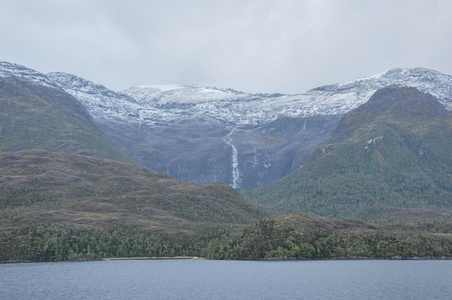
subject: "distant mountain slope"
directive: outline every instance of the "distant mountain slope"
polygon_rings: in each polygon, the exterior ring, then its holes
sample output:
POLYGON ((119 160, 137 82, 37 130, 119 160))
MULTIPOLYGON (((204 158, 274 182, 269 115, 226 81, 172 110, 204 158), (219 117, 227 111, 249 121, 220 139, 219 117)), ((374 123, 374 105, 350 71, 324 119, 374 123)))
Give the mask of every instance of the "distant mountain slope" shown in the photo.
POLYGON ((452 116, 433 96, 421 92, 417 89, 392 86, 379 90, 363 105, 345 115, 332 135, 329 142, 315 150, 307 163, 300 169, 278 182, 248 193, 248 197, 259 203, 267 205, 282 212, 293 211, 313 212, 323 216, 340 217, 358 217, 363 219, 386 218, 391 214, 381 214, 380 210, 397 211, 398 216, 404 215, 409 218, 417 214, 434 215, 436 211, 452 212, 452 116))
POLYGON ((421 91, 434 95, 445 107, 452 108, 452 76, 440 73, 436 71, 422 68, 394 69, 387 72, 346 83, 341 83, 324 86, 313 89, 305 93, 292 95, 282 94, 253 94, 227 89, 189 85, 156 85, 132 87, 118 93, 109 90, 104 87, 70 74, 57 72, 47 74, 50 80, 59 85, 80 100, 87 108, 93 117, 99 119, 105 119, 113 117, 127 119, 132 122, 137 120, 136 110, 140 111, 140 122, 147 125, 183 122, 195 119, 201 119, 206 122, 211 121, 237 128, 255 126, 272 122, 282 118, 307 117, 319 115, 339 115, 344 114, 366 102, 376 90, 389 85, 399 85, 416 87, 421 91))
POLYGON ((9 259, 60 260, 91 254, 98 256, 144 256, 193 255, 211 237, 245 224, 249 224, 266 215, 263 211, 244 199, 242 195, 225 184, 200 185, 178 181, 166 175, 133 164, 72 154, 49 152, 42 150, 28 150, 11 153, 0 153, 0 261, 9 259))
POLYGON ((89 112, 96 124, 109 139, 113 143, 123 151, 133 156, 136 151, 138 121, 134 120, 140 107, 136 100, 124 94, 117 93, 101 85, 90 82, 74 75, 58 72, 54 72, 46 75, 49 79, 81 102, 89 112))
POLYGON ((19 65, 4 62, 0 62, 0 150, 9 152, 27 149, 39 149, 80 154, 115 159, 125 161, 132 161, 129 157, 110 144, 96 126, 90 115, 81 103, 62 89, 55 85, 43 74, 19 65))
POLYGON ((232 90, 194 86, 149 86, 133 87, 119 93, 115 93, 93 83, 64 73, 48 73, 49 78, 83 103, 97 124, 124 150, 142 164, 158 171, 164 172, 182 180, 204 183, 221 181, 234 187, 247 189, 259 187, 282 178, 305 163, 313 148, 326 141, 342 115, 364 103, 377 89, 394 84, 416 87, 420 90, 435 95, 443 105, 450 109, 452 105, 452 76, 426 69, 416 68, 412 69, 394 69, 384 73, 351 82, 320 87, 302 94, 291 95, 275 94, 251 94, 232 90))
MULTIPOLYGON (((1 62, 0 70, 0 261, 17 260, 59 260, 127 256, 157 256, 196 255, 209 239, 254 221, 267 214, 226 184, 219 183, 208 185, 181 182, 169 176, 132 163, 132 159, 111 144, 98 128, 85 108, 79 101, 51 82, 47 76, 22 66, 1 62)), ((116 95, 109 95, 107 90, 104 98, 110 100, 116 95)), ((120 102, 129 101, 133 105, 134 101, 125 96, 120 102)))
MULTIPOLYGON (((162 173, 158 173, 137 165, 72 154, 47 152, 43 150, 28 150, 12 153, 0 153, 0 186, 1 192, 0 201, 3 212, 11 208, 12 215, 21 210, 68 210, 107 214, 115 211, 120 218, 122 212, 135 213, 138 219, 145 218, 155 219, 156 227, 160 216, 167 216, 165 219, 173 226, 183 220, 212 223, 249 223, 262 213, 255 206, 245 201, 240 194, 225 184, 202 185, 182 182, 162 173)), ((124 219, 124 221, 134 222, 134 217, 124 219)), ((30 221, 25 219, 22 227, 30 221)), ((93 222, 100 221, 93 218, 93 222)))

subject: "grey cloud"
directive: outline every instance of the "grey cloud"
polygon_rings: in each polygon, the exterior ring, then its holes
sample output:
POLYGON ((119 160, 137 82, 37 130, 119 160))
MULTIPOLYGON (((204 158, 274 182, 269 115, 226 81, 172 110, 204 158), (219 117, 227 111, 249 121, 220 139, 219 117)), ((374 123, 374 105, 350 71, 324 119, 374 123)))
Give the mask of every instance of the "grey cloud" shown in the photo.
POLYGON ((189 83, 232 88, 253 92, 302 92, 320 85, 351 80, 381 72, 393 67, 425 67, 451 74, 452 32, 452 2, 445 0, 398 0, 364 1, 360 0, 328 1, 264 0, 196 1, 118 1, 106 0, 50 1, 16 1, 0 0, 0 35, 2 43, 0 58, 29 66, 43 72, 62 71, 76 74, 116 90, 143 84, 189 83))

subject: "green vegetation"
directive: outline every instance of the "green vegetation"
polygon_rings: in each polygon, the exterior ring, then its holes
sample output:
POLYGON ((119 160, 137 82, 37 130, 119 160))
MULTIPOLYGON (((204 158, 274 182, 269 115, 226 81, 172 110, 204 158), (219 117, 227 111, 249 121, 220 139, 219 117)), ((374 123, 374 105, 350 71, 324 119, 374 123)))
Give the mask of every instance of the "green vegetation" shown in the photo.
POLYGON ((282 213, 295 212, 311 212, 319 215, 338 218, 347 218, 351 217, 367 220, 380 220, 396 217, 376 212, 398 210, 397 217, 403 216, 408 219, 427 217, 450 217, 452 205, 452 116, 431 96, 422 93, 414 89, 388 88, 373 96, 368 103, 344 116, 337 129, 333 134, 330 143, 315 150, 306 164, 279 182, 246 193, 247 197, 254 202, 265 205, 282 213))
POLYGON ((139 226, 128 226, 117 224, 105 229, 70 225, 71 224, 52 224, 51 223, 26 227, 0 233, 0 261, 53 261, 76 260, 87 260, 120 257, 159 257, 192 256, 199 255, 201 249, 205 247, 211 238, 226 230, 215 226, 211 228, 205 227, 202 234, 188 235, 181 233, 170 234, 159 232, 141 232, 139 226))
POLYGON ((28 149, 44 149, 49 151, 73 153, 117 160, 132 162, 132 159, 113 146, 105 137, 96 126, 88 113, 81 103, 64 91, 48 87, 28 84, 11 78, 7 79, 0 78, 0 151, 16 151, 28 149))
POLYGON ((254 222, 268 214, 246 201, 243 196, 225 184, 200 185, 178 181, 164 174, 158 173, 132 163, 132 159, 110 144, 94 124, 90 116, 80 103, 62 90, 25 82, 15 77, 0 79, 0 261, 17 260, 43 261, 108 257, 194 255, 213 238, 254 222))
MULTIPOLYGON (((224 184, 201 185, 180 181, 137 165, 128 157, 110 144, 95 126, 83 106, 64 92, 56 89, 31 85, 13 78, 0 80, 0 261, 48 261, 97 259, 119 257, 199 256, 222 259, 333 258, 452 257, 452 224, 450 220, 452 197, 452 123, 450 114, 417 92, 398 91, 397 97, 414 98, 414 103, 399 102, 384 94, 385 103, 378 103, 379 98, 345 116, 329 144, 317 149, 302 168, 282 181, 247 194, 251 199, 283 213, 289 211, 306 211, 334 217, 356 217, 376 221, 372 224, 356 220, 335 220, 300 214, 269 218, 271 213, 246 200, 241 194, 224 184)), ((279 138, 266 136, 269 143, 279 138)))
POLYGON ((299 214, 273 218, 267 218, 260 221, 255 225, 249 226, 240 231, 213 241, 209 245, 203 252, 204 257, 219 259, 296 259, 369 258, 411 258, 418 257, 427 258, 452 257, 452 232, 444 233, 435 233, 424 231, 405 231, 389 229, 382 226, 378 226, 352 219, 344 220, 335 220, 299 214))
POLYGON ((3 216, 14 217, 22 212, 29 211, 65 209, 88 212, 108 211, 112 213, 133 213, 144 217, 165 215, 164 219, 174 219, 179 218, 199 222, 232 223, 247 223, 264 214, 252 204, 244 200, 243 196, 225 184, 202 185, 178 181, 165 174, 155 172, 133 164, 71 154, 46 152, 42 150, 29 150, 12 153, 0 153, 0 206, 3 216))
POLYGON ((72 154, 47 152, 41 149, 0 154, 0 260, 61 260, 99 257, 196 255, 213 238, 265 217, 266 213, 245 200, 243 196, 225 184, 200 185, 178 181, 166 175, 132 164, 72 154))

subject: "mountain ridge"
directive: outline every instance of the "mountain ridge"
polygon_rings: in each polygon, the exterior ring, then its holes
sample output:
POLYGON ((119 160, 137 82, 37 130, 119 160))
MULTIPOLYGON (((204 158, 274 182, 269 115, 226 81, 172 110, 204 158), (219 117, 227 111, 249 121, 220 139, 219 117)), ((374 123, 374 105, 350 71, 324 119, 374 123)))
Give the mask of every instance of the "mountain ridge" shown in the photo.
MULTIPOLYGON (((452 194, 452 181, 450 177, 452 163, 452 141, 450 133, 452 129, 452 113, 446 110, 432 95, 421 92, 415 88, 389 86, 376 92, 367 103, 346 114, 332 133, 330 140, 315 150, 305 165, 280 181, 247 193, 249 199, 276 209, 282 212, 310 212, 329 217, 354 217, 367 220, 377 217, 372 211, 391 209, 427 209, 438 212, 442 210, 450 214, 452 194)), ((412 216, 422 211, 413 210, 412 216)), ((426 217, 430 212, 424 211, 426 217)), ((409 219, 408 210, 406 215, 409 219)))
MULTIPOLYGON (((167 99, 146 98, 143 102, 152 104, 144 114, 122 114, 140 105, 139 101, 70 75, 44 74, 11 64, 4 71, 0 70, 0 159, 0 261, 21 260, 49 261, 54 260, 95 259, 106 257, 199 255, 216 258, 326 258, 337 257, 450 256, 450 207, 452 147, 450 113, 431 96, 412 88, 388 87, 378 91, 364 104, 346 114, 327 115, 338 107, 325 109, 325 115, 298 116, 282 115, 268 123, 235 125, 198 114, 193 120, 189 115, 163 124, 144 118, 154 109, 183 111, 191 105, 172 101, 183 95, 183 88, 161 87, 167 99), (237 189, 264 184, 284 175, 289 185, 277 188, 275 184, 267 186, 267 196, 280 201, 285 210, 294 209, 300 191, 312 190, 317 199, 303 210, 326 213, 320 209, 326 199, 327 214, 333 212, 333 217, 356 216, 385 222, 406 219, 420 223, 400 224, 405 228, 412 227, 422 232, 385 234, 385 228, 355 220, 336 221, 307 215, 282 216, 276 219, 260 219, 270 213, 247 201, 242 194, 223 183, 205 185, 183 182, 168 176, 105 154, 107 147, 119 154, 101 134, 100 130, 136 159, 158 162, 170 173, 175 170, 187 178, 194 175, 191 170, 202 170, 205 181, 221 179, 237 189), (85 106, 61 87, 64 83, 67 90, 76 90, 90 102, 94 99, 95 107, 85 106), (415 101, 400 106, 391 89, 407 91, 404 97, 415 101), (385 93, 392 110, 381 110, 381 103, 372 108, 385 93), (345 128, 345 143, 335 143, 333 138, 342 137, 340 128, 345 128), (380 205, 367 206, 366 196, 380 205), (293 176, 311 169, 305 178, 293 176), (260 180, 252 182, 248 170, 260 180), (40 149, 49 143, 51 151, 40 149), (109 112, 109 118, 102 118, 103 112, 109 112), (341 248, 330 248, 332 242, 341 248), (54 132, 61 129, 59 139, 54 132), (337 179, 347 175, 345 182, 337 179), (243 228, 259 219, 257 224, 243 228), (294 167, 296 172, 286 176, 294 167), (90 115, 96 110, 102 113, 90 115)), ((185 87, 203 94, 197 103, 208 101, 217 95, 234 91, 197 87, 185 87)), ((322 93, 332 93, 331 88, 323 88, 322 93)))
POLYGON ((108 142, 95 123, 85 106, 58 86, 53 84, 45 75, 24 67, 7 63, 0 63, 0 151, 16 151, 28 149, 44 149, 49 151, 74 153, 116 159, 122 161, 131 161, 131 158, 108 142))
POLYGON ((413 87, 406 87, 395 85, 391 85, 376 91, 369 99, 366 103, 353 110, 353 113, 346 114, 339 123, 337 128, 332 133, 332 140, 337 143, 340 139, 344 142, 349 134, 343 131, 357 130, 362 127, 364 122, 370 122, 375 115, 384 116, 390 116, 397 113, 400 120, 416 116, 422 118, 445 117, 451 114, 435 97, 428 93, 423 93, 413 87), (354 122, 358 126, 351 126, 354 122), (404 98, 404 102, 399 100, 404 98))
POLYGON ((343 114, 366 102, 375 91, 387 85, 398 84, 416 87, 437 97, 448 110, 452 109, 452 76, 432 70, 421 68, 404 69, 396 68, 383 73, 349 82, 328 85, 312 89, 305 93, 292 95, 276 94, 252 94, 229 89, 209 88, 195 85, 151 86, 133 87, 121 92, 114 92, 105 87, 67 73, 55 72, 44 75, 48 84, 61 88, 81 102, 89 112, 98 127, 108 136, 109 140, 139 163, 154 170, 166 173, 181 180, 202 183, 224 182, 236 188, 251 189, 276 181, 296 170, 306 162, 312 150, 327 140, 343 114))
MULTIPOLYGON (((450 110, 452 106, 451 100, 452 90, 452 76, 424 68, 416 68, 408 69, 396 68, 380 74, 359 79, 346 83, 333 84, 314 88, 305 93, 295 94, 276 94, 247 93, 230 89, 223 89, 190 85, 172 85, 162 88, 158 86, 142 86, 132 87, 116 93, 120 95, 127 95, 134 99, 140 104, 152 107, 152 111, 146 112, 144 107, 139 108, 146 118, 158 122, 173 120, 175 116, 181 115, 181 119, 191 114, 193 118, 202 114, 206 119, 211 119, 234 127, 247 126, 254 126, 260 123, 273 121, 280 117, 305 117, 319 115, 342 114, 361 105, 378 89, 388 85, 396 84, 416 87, 435 96, 450 110), (167 113, 164 108, 177 109, 177 104, 182 106, 183 110, 172 114, 167 113), (235 102, 238 106, 234 107, 235 102)), ((63 77, 64 73, 49 73, 48 75, 59 74, 63 77)), ((85 84, 91 85, 91 82, 84 80, 85 84)), ((70 91, 70 86, 63 87, 70 91)), ((130 109, 138 109, 136 106, 130 109)), ((92 106, 86 102, 88 107, 92 106)), ((75 79, 80 81, 80 77, 75 79)), ((65 74, 72 77, 73 75, 65 74)))
MULTIPOLYGON (((302 94, 289 95, 277 94, 253 94, 231 90, 189 85, 155 86, 132 87, 118 94, 126 94, 137 102, 129 101, 122 107, 116 99, 107 100, 112 104, 104 103, 103 96, 95 89, 83 93, 73 91, 63 82, 62 87, 85 104, 98 124, 125 151, 141 164, 155 170, 167 173, 181 180, 205 183, 221 181, 237 188, 251 189, 276 181, 303 165, 315 147, 326 141, 342 115, 364 103, 379 88, 393 84, 412 85, 435 95, 446 108, 452 108, 452 76, 423 68, 403 69, 398 68, 376 75, 345 83, 334 84, 316 88, 302 94)), ((86 87, 95 87, 87 81, 86 87)))
POLYGON ((237 191, 222 183, 203 185, 179 181, 166 174, 156 172, 139 165, 108 141, 82 103, 58 86, 52 84, 47 76, 21 66, 6 64, 8 68, 1 69, 0 84, 0 261, 21 260, 44 261, 126 256, 158 256, 195 255, 212 238, 258 219, 268 213, 247 200, 237 191))
MULTIPOLYGON (((452 103, 450 99, 452 94, 452 76, 441 73, 437 71, 424 68, 395 68, 376 75, 361 78, 349 82, 326 85, 314 88, 304 93, 293 94, 269 93, 248 93, 225 88, 207 87, 192 85, 155 85, 131 87, 123 91, 115 92, 103 86, 69 73, 55 72, 44 74, 21 65, 7 62, 0 62, 0 77, 16 77, 53 88, 61 88, 69 92, 79 100, 86 94, 95 94, 94 91, 105 95, 107 99, 93 98, 101 104, 107 104, 108 100, 115 101, 115 105, 140 102, 147 103, 147 98, 155 103, 160 102, 159 106, 164 107, 166 103, 176 102, 183 103, 192 103, 210 101, 215 102, 229 100, 236 102, 243 102, 244 97, 248 102, 258 100, 264 107, 269 101, 273 105, 272 110, 277 112, 268 119, 264 119, 265 122, 274 121, 276 115, 287 117, 300 116, 304 117, 319 114, 340 114, 355 108, 367 100, 377 89, 389 85, 397 85, 417 87, 422 91, 434 95, 448 110, 452 110, 452 103), (338 97, 331 97, 335 94, 339 94, 345 90, 349 94, 355 93, 356 99, 341 106, 336 101, 345 100, 344 94, 338 97), (315 104, 311 110, 304 109, 292 110, 287 108, 291 106, 302 106, 303 104, 308 105, 315 104), (321 111, 316 111, 315 103, 340 109, 332 112, 323 107, 321 111), (121 98, 122 102, 118 102, 116 98, 121 98), (184 92, 188 93, 178 98, 184 92), (281 109, 274 109, 280 105, 281 109), (310 101, 305 100, 306 95, 310 101), (322 95, 313 95, 317 93, 322 95), (358 86, 361 91, 357 90, 358 86)), ((255 116, 253 120, 245 121, 227 119, 218 121, 231 122, 236 126, 247 125, 255 125, 260 118, 255 116)), ((94 118, 99 115, 88 102, 90 97, 82 101, 94 118)), ((125 107, 131 111, 136 110, 137 106, 125 107)), ((265 110, 260 106, 261 111, 265 110)), ((215 115, 222 115, 216 112, 215 115)))

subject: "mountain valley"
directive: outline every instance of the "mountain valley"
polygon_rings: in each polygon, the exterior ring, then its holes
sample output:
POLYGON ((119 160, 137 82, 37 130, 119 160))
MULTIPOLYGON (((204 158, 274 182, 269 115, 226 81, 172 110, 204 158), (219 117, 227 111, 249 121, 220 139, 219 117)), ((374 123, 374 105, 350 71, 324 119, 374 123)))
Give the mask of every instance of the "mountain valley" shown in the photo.
POLYGON ((421 91, 431 93, 448 109, 452 108, 452 76, 421 68, 409 69, 394 69, 384 73, 351 82, 320 87, 301 94, 290 95, 276 94, 251 94, 232 90, 194 86, 148 86, 134 87, 117 93, 73 75, 62 73, 51 73, 46 76, 85 105, 96 123, 110 138, 117 145, 141 164, 157 171, 164 172, 180 180, 203 183, 223 182, 240 189, 253 189, 278 180, 296 170, 306 162, 312 150, 326 141, 344 114, 366 102, 375 91, 385 86, 396 84, 415 87, 421 91))
POLYGON ((140 86, 117 92, 71 74, 55 72, 46 75, 16 64, 0 61, 0 261, 45 261, 131 257, 194 256, 242 259, 374 257, 450 257, 452 250, 451 212, 452 186, 452 116, 452 76, 425 69, 397 69, 351 82, 320 87, 298 95, 253 94, 224 89, 195 86, 140 86))

